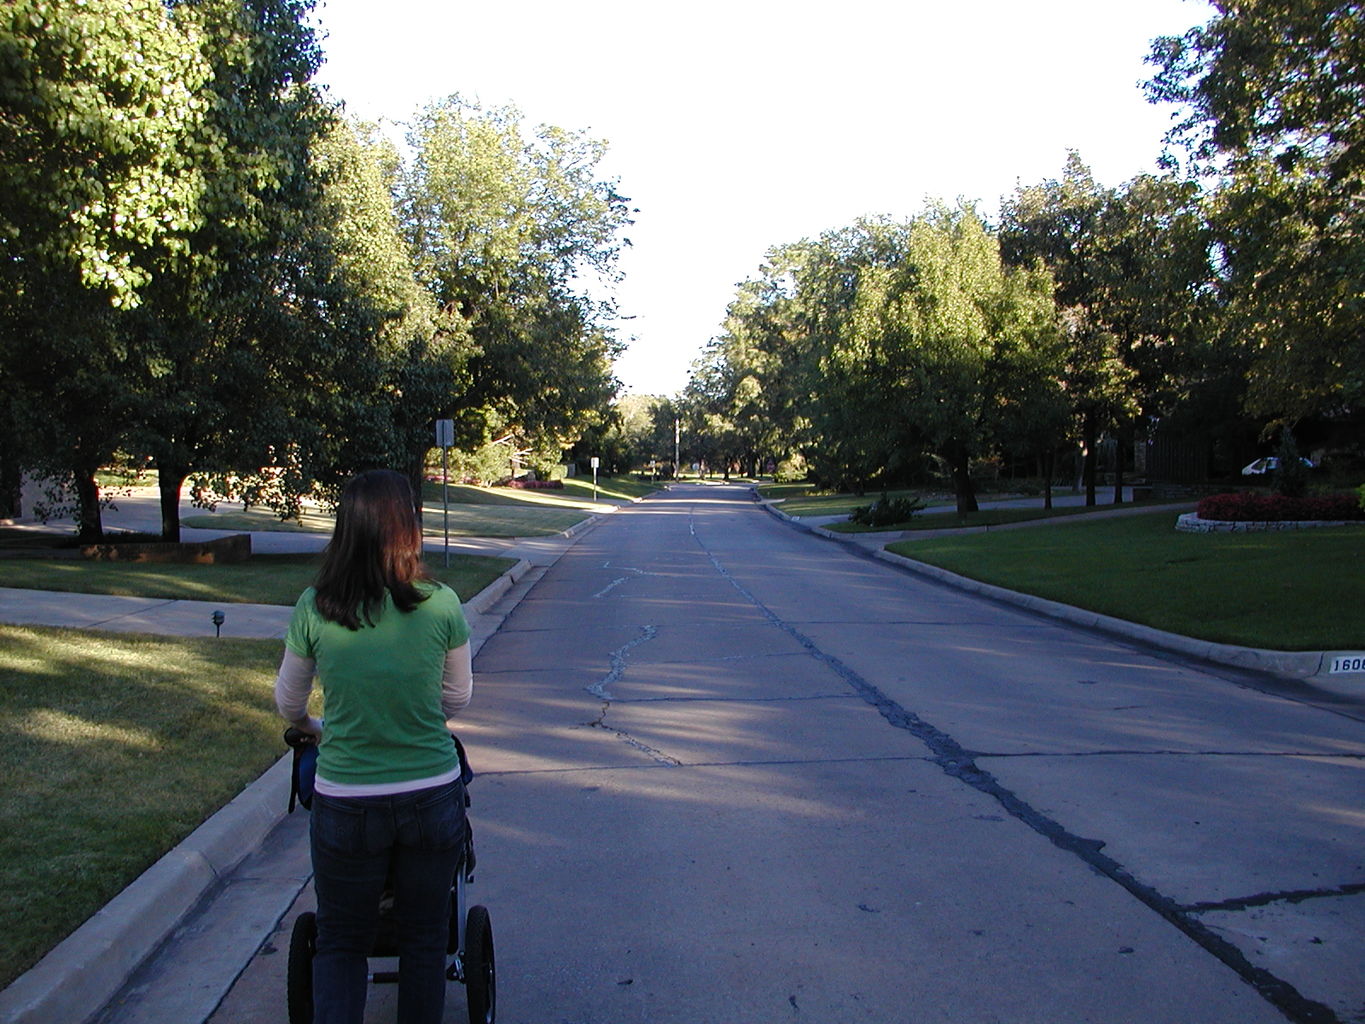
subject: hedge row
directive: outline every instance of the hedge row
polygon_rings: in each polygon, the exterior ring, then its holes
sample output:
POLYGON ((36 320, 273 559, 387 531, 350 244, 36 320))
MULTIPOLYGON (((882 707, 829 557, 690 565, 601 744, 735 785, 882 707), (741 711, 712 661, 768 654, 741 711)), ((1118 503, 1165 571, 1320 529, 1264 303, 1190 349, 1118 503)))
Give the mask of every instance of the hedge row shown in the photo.
POLYGON ((1197 513, 1200 519, 1222 521, 1342 521, 1365 520, 1359 497, 1352 493, 1345 493, 1311 497, 1290 497, 1282 495, 1269 495, 1243 492, 1218 494, 1203 498, 1198 504, 1197 513))

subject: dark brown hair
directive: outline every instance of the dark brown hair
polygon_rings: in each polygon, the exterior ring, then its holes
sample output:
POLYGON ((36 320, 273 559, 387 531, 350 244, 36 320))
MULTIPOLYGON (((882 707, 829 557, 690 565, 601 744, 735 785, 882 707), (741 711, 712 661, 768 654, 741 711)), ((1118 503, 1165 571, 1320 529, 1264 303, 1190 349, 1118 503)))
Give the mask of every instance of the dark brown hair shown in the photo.
POLYGON ((412 491, 406 478, 391 470, 369 470, 358 475, 345 486, 338 510, 334 532, 326 549, 315 586, 317 609, 324 618, 356 631, 363 620, 371 626, 382 611, 386 593, 391 594, 396 608, 409 613, 430 594, 416 585, 430 579, 424 565, 421 529, 414 510, 412 491))

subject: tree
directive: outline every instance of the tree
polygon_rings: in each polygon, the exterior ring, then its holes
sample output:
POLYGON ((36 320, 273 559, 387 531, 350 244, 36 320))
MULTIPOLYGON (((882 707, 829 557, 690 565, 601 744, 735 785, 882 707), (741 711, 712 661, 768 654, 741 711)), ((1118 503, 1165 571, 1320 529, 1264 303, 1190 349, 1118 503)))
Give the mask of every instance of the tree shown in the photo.
POLYGON ((204 110, 198 96, 212 70, 181 21, 161 0, 91 0, 78 6, 42 0, 12 0, 0 14, 0 144, 5 154, 0 202, 0 255, 8 303, 21 296, 20 286, 64 269, 75 284, 102 294, 116 308, 136 306, 153 270, 145 264, 149 254, 185 253, 187 231, 199 221, 199 201, 206 184, 203 173, 192 166, 180 143, 203 122, 204 110))
POLYGON ((286 479, 307 477, 316 458, 307 448, 308 405, 358 363, 342 358, 336 310, 347 307, 329 226, 320 221, 322 185, 311 148, 332 123, 331 111, 308 84, 322 57, 305 19, 311 0, 210 0, 53 5, 27 0, 11 9, 0 42, 6 111, 1 130, 22 159, 12 168, 17 202, 2 210, 8 243, 3 362, 15 367, 18 340, 28 349, 7 401, 59 443, 23 453, 31 463, 76 482, 83 537, 101 534, 95 471, 121 445, 154 455, 161 482, 164 536, 177 538, 180 484, 192 469, 251 472, 274 463, 286 479))
POLYGON ((721 467, 727 478, 732 467, 754 477, 760 474, 764 460, 781 456, 791 448, 794 438, 785 430, 783 388, 790 379, 789 368, 780 363, 787 325, 783 321, 784 298, 771 280, 762 278, 742 283, 722 325, 722 333, 709 342, 701 357, 694 364, 683 402, 690 412, 689 437, 704 438, 703 450, 696 451, 697 461, 721 467))
POLYGON ((740 447, 748 419, 761 421, 765 431, 753 433, 775 454, 799 454, 819 481, 860 492, 916 476, 930 456, 949 465, 961 511, 976 508, 971 460, 1003 443, 1024 444, 1057 419, 1060 350, 1050 278, 1044 270, 1004 268, 996 241, 971 209, 934 206, 913 221, 865 220, 801 243, 775 248, 757 277, 741 285, 721 334, 695 369, 688 391, 704 414, 704 428, 740 447))
POLYGON ((655 410, 667 401, 663 396, 626 394, 614 401, 602 422, 588 428, 573 449, 573 455, 581 468, 586 469, 592 456, 599 458, 601 471, 607 475, 622 473, 645 464, 654 452, 653 435, 655 423, 655 410))
POLYGON ((335 374, 351 369, 332 310, 346 299, 329 225, 322 221, 323 185, 313 158, 314 148, 335 123, 333 111, 309 83, 322 55, 306 19, 312 0, 181 0, 174 11, 190 27, 214 73, 196 98, 205 111, 201 125, 178 143, 204 170, 206 185, 184 261, 163 267, 147 287, 145 301, 129 316, 140 372, 135 381, 134 444, 157 461, 164 538, 178 540, 180 491, 190 473, 251 474, 272 466, 284 500, 304 489, 317 461, 309 447, 322 421, 315 403, 336 391, 335 374))
POLYGON ((1222 254, 1220 282, 1227 345, 1244 345, 1252 361, 1248 410, 1289 423, 1305 415, 1356 405, 1365 397, 1365 333, 1359 328, 1365 299, 1359 283, 1365 278, 1365 207, 1360 198, 1365 181, 1365 121, 1359 113, 1365 83, 1365 12, 1354 0, 1216 0, 1216 17, 1182 36, 1156 39, 1148 61, 1158 69, 1146 88, 1151 101, 1181 104, 1186 115, 1169 134, 1171 164, 1183 155, 1194 171, 1219 183, 1211 205, 1213 225, 1222 254))
POLYGON ((1067 344, 1063 382, 1077 424, 1083 461, 1082 470, 1087 504, 1095 504, 1095 474, 1099 436, 1124 410, 1121 404, 1131 375, 1121 360, 1118 343, 1098 308, 1101 289, 1096 251, 1101 217, 1113 193, 1099 186, 1077 152, 1071 151, 1061 178, 1018 188, 1014 196, 1002 204, 1000 241, 1003 258, 1012 266, 1044 265, 1053 276, 1067 344))
POLYGON ((1057 373, 1050 356, 1057 351, 1053 282, 1045 270, 1008 270, 1002 263, 998 242, 969 207, 950 208, 933 207, 910 225, 905 259, 887 274, 884 297, 872 289, 878 308, 873 316, 880 329, 872 335, 871 357, 888 386, 874 397, 874 408, 887 410, 949 464, 960 514, 977 510, 970 460, 990 450, 1000 437, 1002 419, 1020 385, 1042 387, 1057 373))
POLYGON ((341 396, 341 408, 330 410, 329 421, 347 426, 335 434, 334 452, 327 460, 330 492, 359 470, 381 466, 401 467, 418 488, 433 435, 433 421, 450 415, 452 395, 465 385, 472 345, 462 319, 441 314, 431 294, 416 279, 414 266, 399 225, 386 170, 395 160, 394 148, 372 124, 337 125, 318 145, 315 159, 321 162, 327 215, 346 297, 344 323, 346 360, 367 365, 367 376, 341 396))
POLYGON ((137 365, 119 312, 138 306, 159 268, 185 259, 192 231, 201 223, 206 174, 182 142, 203 127, 206 111, 200 95, 213 70, 183 17, 158 0, 92 0, 79 6, 39 0, 14 0, 0 11, 0 202, 0 429, 4 476, 15 479, 19 463, 72 482, 78 493, 80 534, 91 540, 102 533, 94 473, 117 449, 132 406, 127 384, 137 365))
MULTIPOLYGON (((1077 153, 1071 152, 1061 178, 1021 187, 1002 205, 1001 246, 1007 262, 1020 267, 1041 261, 1054 275, 1067 340, 1065 391, 1072 405, 1084 457, 1083 474, 1087 504, 1095 501, 1096 450, 1101 433, 1112 433, 1126 449, 1134 444, 1142 426, 1168 416, 1179 401, 1187 400, 1193 383, 1207 376, 1201 339, 1209 304, 1209 241, 1195 186, 1178 178, 1142 176, 1116 189, 1099 186, 1077 153)), ((1122 500, 1122 448, 1115 483, 1115 501, 1122 500)))
POLYGON ((580 133, 544 126, 528 138, 515 108, 483 109, 455 95, 420 112, 408 139, 418 155, 401 184, 403 221, 420 278, 445 314, 462 319, 475 346, 467 389, 454 397, 467 447, 477 447, 497 432, 538 439, 547 447, 564 447, 601 418, 617 386, 609 366, 618 349, 607 325, 611 307, 588 290, 587 281, 614 282, 621 230, 630 222, 628 205, 613 183, 594 176, 606 147, 580 133))

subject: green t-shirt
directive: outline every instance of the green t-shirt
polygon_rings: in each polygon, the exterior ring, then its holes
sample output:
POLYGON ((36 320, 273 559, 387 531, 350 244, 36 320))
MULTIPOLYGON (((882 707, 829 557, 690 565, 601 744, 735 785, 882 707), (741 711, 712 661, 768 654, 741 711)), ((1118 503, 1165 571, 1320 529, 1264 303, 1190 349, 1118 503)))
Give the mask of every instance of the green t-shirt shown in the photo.
POLYGON ((324 736, 319 750, 318 775, 330 781, 347 785, 403 782, 436 776, 454 769, 458 763, 441 708, 441 690, 446 654, 469 640, 470 631, 457 595, 449 587, 437 583, 428 598, 407 614, 395 608, 390 595, 372 627, 363 622, 357 631, 324 619, 316 608, 314 588, 306 589, 296 604, 285 638, 286 647, 298 656, 314 660, 323 695, 324 736))

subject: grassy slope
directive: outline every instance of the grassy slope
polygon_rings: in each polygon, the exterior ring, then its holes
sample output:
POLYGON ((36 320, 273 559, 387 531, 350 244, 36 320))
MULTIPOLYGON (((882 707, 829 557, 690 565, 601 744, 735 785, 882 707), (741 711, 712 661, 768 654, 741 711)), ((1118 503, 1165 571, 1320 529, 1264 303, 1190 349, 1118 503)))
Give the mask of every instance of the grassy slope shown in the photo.
POLYGON ((1359 613, 1365 599, 1365 526, 1238 534, 1189 534, 1175 531, 1172 512, 1046 527, 900 541, 889 550, 977 579, 1174 632, 1218 642, 1285 650, 1339 649, 1365 647, 1365 620, 1359 613))

